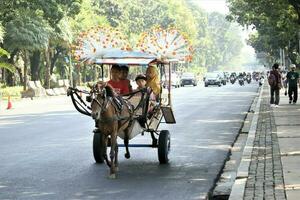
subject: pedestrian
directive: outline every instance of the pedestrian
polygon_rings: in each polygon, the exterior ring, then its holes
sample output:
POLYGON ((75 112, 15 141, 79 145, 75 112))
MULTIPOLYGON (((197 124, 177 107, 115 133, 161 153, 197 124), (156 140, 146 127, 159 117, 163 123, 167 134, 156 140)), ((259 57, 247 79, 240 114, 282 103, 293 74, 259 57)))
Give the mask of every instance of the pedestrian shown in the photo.
POLYGON ((282 87, 282 80, 281 75, 279 71, 279 65, 280 64, 276 63, 272 66, 272 69, 268 77, 268 81, 270 86, 270 90, 271 96, 270 101, 271 107, 279 107, 280 95, 280 90, 282 87), (275 94, 275 99, 274 97, 275 94))
POLYGON ((295 71, 296 67, 293 63, 290 67, 290 71, 289 71, 286 76, 286 80, 288 87, 289 103, 290 105, 293 101, 293 104, 296 104, 298 96, 298 86, 299 76, 298 72, 295 71))

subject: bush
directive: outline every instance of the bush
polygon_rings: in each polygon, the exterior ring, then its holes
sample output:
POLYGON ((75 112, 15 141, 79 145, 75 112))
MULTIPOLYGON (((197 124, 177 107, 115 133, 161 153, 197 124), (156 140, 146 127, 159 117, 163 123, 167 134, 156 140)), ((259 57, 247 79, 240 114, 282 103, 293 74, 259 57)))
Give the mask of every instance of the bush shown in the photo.
POLYGON ((21 98, 21 91, 23 91, 23 87, 21 86, 8 87, 1 85, 0 92, 0 98, 3 99, 8 99, 8 95, 9 96, 14 99, 18 99, 21 98))

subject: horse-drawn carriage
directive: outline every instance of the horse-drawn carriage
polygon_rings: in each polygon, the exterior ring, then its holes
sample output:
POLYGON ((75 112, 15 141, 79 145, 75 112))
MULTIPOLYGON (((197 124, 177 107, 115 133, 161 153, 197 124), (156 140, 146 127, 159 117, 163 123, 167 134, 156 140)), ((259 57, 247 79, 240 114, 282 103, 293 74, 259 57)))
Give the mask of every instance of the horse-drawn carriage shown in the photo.
MULTIPOLYGON (((81 113, 93 117, 96 128, 94 131, 93 146, 93 152, 96 163, 102 163, 106 158, 106 144, 108 147, 112 145, 112 140, 111 135, 105 138, 101 130, 101 123, 105 123, 111 126, 111 122, 115 121, 118 125, 117 135, 124 140, 124 145, 115 145, 119 147, 126 146, 126 152, 125 157, 130 159, 129 147, 149 147, 158 149, 158 159, 161 164, 168 163, 169 159, 168 155, 170 150, 170 134, 168 130, 160 130, 159 127, 162 121, 169 124, 176 123, 171 104, 171 87, 167 90, 162 87, 160 93, 154 102, 151 102, 151 89, 147 88, 130 93, 124 96, 117 96, 111 93, 109 86, 103 81, 92 86, 90 91, 81 90, 70 87, 68 92, 76 109, 81 113), (151 144, 129 144, 129 141, 139 134, 143 135, 150 134, 152 140, 151 144), (110 106, 112 107, 113 112, 110 117, 101 116, 101 113, 110 106), (86 94, 86 99, 81 98, 81 94, 86 94), (149 109, 151 103, 153 107, 149 109), (91 104, 89 106, 87 102, 91 104)), ((114 64, 123 65, 127 65, 131 67, 145 67, 145 65, 156 65, 160 71, 161 77, 167 69, 171 70, 172 62, 161 62, 154 57, 147 54, 134 52, 122 51, 117 51, 117 55, 113 53, 104 57, 104 58, 95 60, 95 64, 100 65, 103 73, 103 68, 114 64)))
MULTIPOLYGON (((129 147, 149 147, 158 149, 158 159, 161 164, 168 163, 169 159, 168 155, 170 150, 170 134, 168 130, 160 130, 159 125, 163 122, 171 124, 176 122, 173 112, 171 102, 171 86, 164 90, 161 85, 159 92, 154 99, 150 97, 153 95, 151 86, 122 96, 116 94, 111 86, 104 81, 100 81, 90 87, 90 91, 81 90, 70 87, 68 92, 76 109, 81 113, 92 117, 95 122, 95 126, 93 142, 93 152, 96 162, 101 163, 105 161, 110 167, 110 174, 111 178, 115 178, 115 174, 118 163, 118 147, 125 146, 126 150, 125 157, 130 159, 129 147), (151 144, 129 144, 130 140, 139 134, 143 135, 150 134, 151 138, 151 144), (117 145, 117 135, 124 140, 124 145, 117 145), (110 147, 110 162, 107 157, 107 147, 110 147), (81 94, 86 94, 86 99, 81 98, 81 94)), ((115 65, 124 65, 132 67, 142 67, 155 65, 159 71, 160 78, 164 75, 168 74, 169 86, 171 81, 172 65, 176 59, 170 59, 149 53, 144 53, 153 48, 152 41, 144 35, 143 40, 150 41, 150 44, 144 43, 140 43, 141 51, 132 51, 121 49, 116 49, 114 45, 122 43, 111 39, 105 38, 95 40, 95 38, 105 35, 116 38, 120 35, 110 30, 99 28, 96 30, 92 31, 90 35, 85 33, 75 56, 79 60, 87 60, 92 64, 100 66, 102 74, 101 77, 104 77, 104 67, 115 65), (105 42, 110 41, 111 48, 107 49, 105 42)), ((183 40, 183 45, 185 48, 187 42, 180 37, 177 32, 172 29, 170 32, 162 32, 161 36, 166 40, 169 35, 171 42, 169 44, 164 46, 176 50, 168 51, 163 51, 173 55, 177 53, 187 55, 181 49, 175 45, 171 46, 172 42, 180 44, 183 40)), ((159 39, 156 33, 154 38, 159 39)))

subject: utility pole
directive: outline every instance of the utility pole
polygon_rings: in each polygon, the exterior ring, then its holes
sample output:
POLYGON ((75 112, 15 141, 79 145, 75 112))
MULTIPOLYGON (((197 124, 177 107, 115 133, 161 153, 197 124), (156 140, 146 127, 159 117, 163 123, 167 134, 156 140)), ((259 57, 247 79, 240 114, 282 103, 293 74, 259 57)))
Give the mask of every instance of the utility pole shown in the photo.
POLYGON ((299 52, 298 53, 300 58, 300 30, 298 33, 298 44, 299 42, 298 50, 299 52))

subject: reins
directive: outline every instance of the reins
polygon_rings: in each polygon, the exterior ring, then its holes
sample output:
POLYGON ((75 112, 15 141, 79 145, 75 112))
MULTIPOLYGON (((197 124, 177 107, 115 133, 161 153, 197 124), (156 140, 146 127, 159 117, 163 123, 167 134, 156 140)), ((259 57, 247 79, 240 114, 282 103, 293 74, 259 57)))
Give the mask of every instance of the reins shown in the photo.
MULTIPOLYGON (((97 98, 98 95, 102 93, 96 92, 91 92, 93 93, 97 96, 91 100, 94 101, 100 106, 101 110, 100 116, 101 115, 103 115, 107 111, 109 104, 110 103, 113 107, 115 111, 116 115, 117 116, 109 117, 102 118, 102 117, 97 121, 104 123, 116 121, 120 121, 127 120, 121 124, 120 127, 120 128, 125 124, 132 119, 133 112, 132 114, 130 107, 128 106, 128 102, 123 101, 122 104, 126 106, 127 106, 128 111, 129 115, 128 117, 126 116, 120 116, 120 112, 121 113, 123 108, 119 109, 121 110, 119 111, 113 100, 114 97, 107 97, 105 94, 102 98, 104 99, 104 103, 101 104, 97 98)), ((103 89, 105 89, 104 87, 103 89)))

